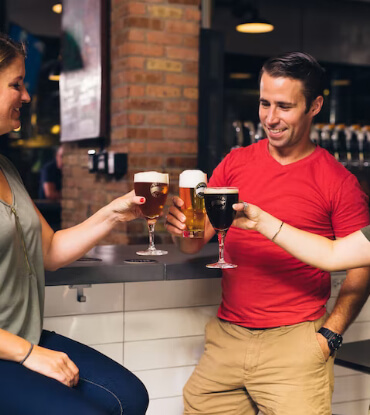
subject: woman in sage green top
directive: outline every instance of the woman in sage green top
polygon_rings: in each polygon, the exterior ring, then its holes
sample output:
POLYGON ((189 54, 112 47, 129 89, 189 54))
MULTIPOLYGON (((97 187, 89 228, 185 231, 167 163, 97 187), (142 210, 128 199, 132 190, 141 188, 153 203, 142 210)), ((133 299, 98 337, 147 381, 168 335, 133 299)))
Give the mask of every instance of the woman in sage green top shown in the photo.
MULTIPOLYGON (((95 245, 120 223, 134 219, 141 214, 138 205, 145 202, 144 198, 135 196, 133 191, 122 197, 116 199, 79 225, 54 233, 31 200, 16 169, 5 157, 0 156, 0 375, 0 413, 10 415, 54 415, 77 414, 102 415, 144 415, 148 405, 147 391, 139 379, 125 368, 95 350, 60 335, 42 329, 44 298, 44 269, 55 270, 79 258, 95 245)), ((25 54, 23 46, 0 34, 0 136, 20 126, 20 108, 31 100, 24 85, 25 69, 25 54)))
POLYGON ((234 205, 234 208, 237 212, 236 218, 233 223, 234 226, 244 229, 256 230, 274 242, 295 257, 304 262, 312 266, 328 271, 337 271, 366 266, 370 266, 370 225, 343 238, 336 240, 331 240, 321 236, 297 229, 287 224, 276 218, 254 205, 246 203, 239 203, 234 205))

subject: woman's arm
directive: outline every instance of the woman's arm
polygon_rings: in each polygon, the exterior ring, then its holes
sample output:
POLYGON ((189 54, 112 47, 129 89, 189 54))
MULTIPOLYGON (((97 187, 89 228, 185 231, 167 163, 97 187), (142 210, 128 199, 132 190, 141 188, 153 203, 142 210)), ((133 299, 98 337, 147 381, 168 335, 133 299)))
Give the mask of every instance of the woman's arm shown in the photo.
POLYGON ((304 262, 321 269, 328 271, 337 271, 366 266, 370 265, 370 243, 360 230, 338 240, 333 240, 295 228, 285 223, 281 228, 282 221, 272 216, 255 205, 239 203, 234 205, 234 209, 238 212, 233 225, 243 229, 252 229, 256 230, 274 242, 292 255, 304 262))
MULTIPOLYGON (((31 352, 24 362, 23 365, 29 369, 59 381, 67 386, 74 386, 78 383, 79 375, 78 369, 65 353, 55 351, 44 348, 34 344, 31 352)), ((4 330, 0 328, 0 359, 21 362, 29 352, 31 345, 28 341, 18 336, 4 330)))
POLYGON ((117 224, 134 219, 142 215, 138 205, 145 203, 145 198, 136 196, 133 190, 130 193, 114 200, 109 204, 101 209, 82 223, 67 229, 55 232, 51 228, 36 207, 35 208, 39 216, 42 226, 42 240, 44 263, 45 269, 53 271, 78 259, 91 249, 114 228, 117 224))

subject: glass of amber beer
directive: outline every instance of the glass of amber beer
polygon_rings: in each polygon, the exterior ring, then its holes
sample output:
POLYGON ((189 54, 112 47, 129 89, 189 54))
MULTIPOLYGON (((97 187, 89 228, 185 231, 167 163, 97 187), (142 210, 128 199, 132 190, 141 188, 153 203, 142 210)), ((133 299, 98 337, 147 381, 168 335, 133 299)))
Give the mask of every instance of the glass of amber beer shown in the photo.
POLYGON ((238 203, 239 196, 239 192, 238 188, 232 187, 209 187, 204 190, 205 206, 208 217, 213 227, 218 232, 219 252, 219 259, 217 263, 205 265, 209 268, 219 268, 224 269, 237 267, 237 265, 225 262, 224 257, 224 241, 226 233, 234 219, 236 212, 232 207, 234 203, 238 203))
POLYGON ((139 255, 165 255, 169 251, 159 250, 156 249, 154 243, 154 230, 156 222, 162 211, 167 198, 169 183, 169 175, 153 171, 137 173, 134 176, 134 184, 135 194, 138 196, 145 196, 146 201, 140 208, 147 221, 149 232, 149 246, 147 250, 135 252, 139 255))
POLYGON ((179 192, 180 198, 185 202, 181 209, 186 218, 185 224, 187 228, 183 233, 183 237, 194 238, 204 238, 204 232, 205 216, 206 214, 204 200, 204 190, 207 185, 207 174, 199 170, 184 170, 179 177, 179 192))

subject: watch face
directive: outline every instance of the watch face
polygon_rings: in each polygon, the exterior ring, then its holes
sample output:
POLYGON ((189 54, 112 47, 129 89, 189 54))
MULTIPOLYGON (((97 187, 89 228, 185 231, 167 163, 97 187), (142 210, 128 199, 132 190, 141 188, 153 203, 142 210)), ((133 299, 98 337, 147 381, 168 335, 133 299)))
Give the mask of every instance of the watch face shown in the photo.
POLYGON ((335 351, 339 349, 341 345, 343 340, 341 335, 335 334, 329 341, 328 339, 328 344, 330 349, 335 351))

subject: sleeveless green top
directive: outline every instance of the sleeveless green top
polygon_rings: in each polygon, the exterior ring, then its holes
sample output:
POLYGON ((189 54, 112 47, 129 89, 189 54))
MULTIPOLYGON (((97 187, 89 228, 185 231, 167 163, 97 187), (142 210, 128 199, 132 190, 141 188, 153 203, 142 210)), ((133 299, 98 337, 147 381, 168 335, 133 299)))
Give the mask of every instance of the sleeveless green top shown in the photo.
POLYGON ((361 230, 362 232, 369 241, 370 241, 370 225, 366 227, 365 227, 362 229, 361 230))
POLYGON ((4 157, 0 155, 0 167, 7 180, 12 192, 12 206, 0 200, 0 328, 22 337, 33 343, 38 344, 41 335, 44 303, 44 271, 41 234, 41 224, 31 200, 15 167, 4 157))

